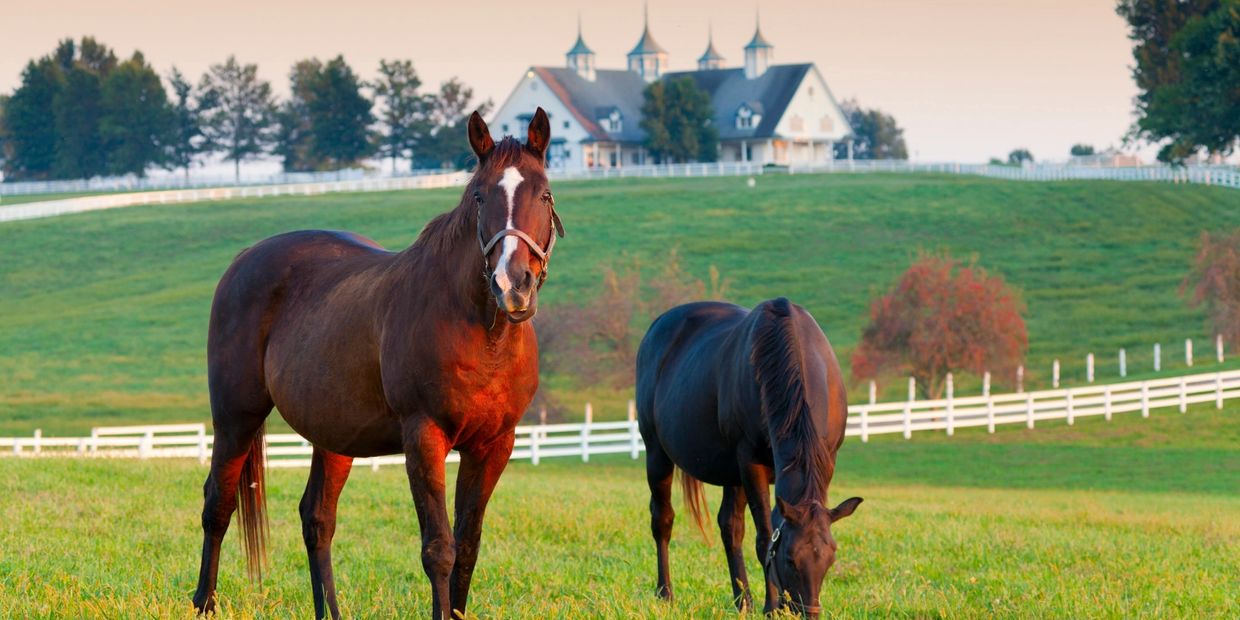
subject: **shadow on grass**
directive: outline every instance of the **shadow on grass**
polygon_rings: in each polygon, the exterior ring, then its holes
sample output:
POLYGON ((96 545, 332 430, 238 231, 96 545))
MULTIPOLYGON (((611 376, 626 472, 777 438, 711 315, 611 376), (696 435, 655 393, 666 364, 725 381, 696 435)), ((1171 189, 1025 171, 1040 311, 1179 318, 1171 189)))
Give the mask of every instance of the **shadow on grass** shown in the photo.
POLYGON ((912 484, 940 486, 1152 492, 1176 492, 1235 496, 1240 490, 1240 450, 1062 445, 885 443, 862 445, 858 442, 844 447, 838 456, 836 480, 851 487, 867 484, 912 484))

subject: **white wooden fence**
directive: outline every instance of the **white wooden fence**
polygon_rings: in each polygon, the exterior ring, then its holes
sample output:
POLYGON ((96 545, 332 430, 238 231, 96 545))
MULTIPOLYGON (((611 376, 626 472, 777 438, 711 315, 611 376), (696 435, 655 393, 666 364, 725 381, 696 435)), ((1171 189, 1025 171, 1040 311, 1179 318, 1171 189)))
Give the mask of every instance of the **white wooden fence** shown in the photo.
MULTIPOLYGON (((1102 416, 1109 421, 1114 414, 1139 411, 1146 418, 1152 410, 1173 408, 1184 414, 1190 404, 1213 402, 1221 410, 1225 401, 1240 398, 1240 369, 1121 383, 1019 393, 1009 393, 934 400, 851 405, 846 434, 868 442, 870 435, 901 433, 907 439, 917 431, 943 431, 950 435, 958 428, 985 426, 992 434, 998 424, 1022 424, 1031 429, 1047 420, 1065 420, 1070 425, 1083 416, 1102 416)), ((25 457, 52 456, 140 458, 197 458, 201 463, 209 460, 212 440, 204 424, 95 428, 89 437, 44 437, 37 430, 32 437, 0 438, 0 455, 25 457)), ((588 404, 585 423, 519 425, 512 460, 527 460, 537 465, 542 459, 571 457, 587 461, 594 454, 628 454, 635 460, 644 449, 631 402, 627 421, 593 422, 588 404)), ((307 467, 313 447, 297 434, 267 434, 268 466, 272 467, 307 467)), ((375 468, 405 463, 403 455, 356 459, 355 465, 375 468)), ((447 461, 458 462, 459 456, 452 452, 447 461)))

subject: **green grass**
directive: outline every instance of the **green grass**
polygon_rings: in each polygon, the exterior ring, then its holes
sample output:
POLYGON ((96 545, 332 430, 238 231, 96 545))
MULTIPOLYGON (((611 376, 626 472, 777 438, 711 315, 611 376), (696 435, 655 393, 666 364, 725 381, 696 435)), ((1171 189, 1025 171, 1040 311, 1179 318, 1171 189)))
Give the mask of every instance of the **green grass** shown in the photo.
MULTIPOLYGON (((559 183, 555 189, 569 236, 558 245, 542 304, 582 299, 597 289, 602 266, 634 258, 654 267, 675 247, 690 272, 703 279, 712 263, 732 282, 732 297, 745 305, 783 294, 812 310, 844 360, 859 338, 870 300, 892 283, 920 248, 971 257, 1024 291, 1030 338, 1027 387, 1047 385, 1052 358, 1062 357, 1065 384, 1083 380, 1085 353, 1097 352, 1099 378, 1115 377, 1115 350, 1128 346, 1131 372, 1148 372, 1153 341, 1163 341, 1165 369, 1183 368, 1182 338, 1195 337, 1200 360, 1213 354, 1202 313, 1189 309, 1178 291, 1200 231, 1240 227, 1240 192, 1218 188, 1146 183, 1093 182, 1023 183, 950 175, 764 175, 752 191, 739 178, 631 180, 559 183)), ((430 217, 455 205, 460 189, 243 200, 175 206, 138 207, 0 225, 0 434, 26 434, 39 426, 48 434, 81 433, 95 424, 208 420, 204 356, 206 323, 213 286, 237 251, 268 235, 297 228, 353 229, 395 249, 407 245, 430 217)), ((566 376, 544 378, 575 415, 584 399, 593 399, 598 418, 623 416, 627 391, 583 386, 566 376)), ((885 397, 900 397, 902 381, 883 386, 885 397)), ((969 379, 961 379, 959 393, 975 389, 969 379)))
MULTIPOLYGON (((915 434, 912 442, 886 436, 865 444, 850 438, 840 452, 832 500, 859 494, 867 499, 854 516, 833 528, 840 550, 821 599, 833 617, 1237 617, 1240 613, 1240 427, 1235 406, 1221 412, 1202 405, 1186 413, 1123 414, 1111 421, 1081 420, 1074 426, 1042 425, 1034 431, 1008 427, 993 435, 969 431, 948 440, 937 434, 915 434)), ((194 463, 0 458, 0 617, 190 618, 199 544, 200 487, 206 470, 194 463)), ((646 488, 641 464, 620 456, 583 463, 566 460, 510 464, 491 504, 470 609, 483 618, 733 618, 726 567, 715 532, 708 547, 681 517, 670 549, 677 601, 669 606, 653 599, 653 546, 649 538, 646 488)), ((355 471, 342 497, 334 557, 343 612, 351 618, 419 617, 429 610, 429 590, 420 565, 416 523, 402 467, 355 471)), ((296 509, 307 471, 278 470, 271 473, 272 568, 262 589, 247 584, 235 530, 225 542, 219 589, 224 617, 303 618, 313 613, 296 509)), ((762 574, 752 551, 746 553, 750 577, 762 574)))

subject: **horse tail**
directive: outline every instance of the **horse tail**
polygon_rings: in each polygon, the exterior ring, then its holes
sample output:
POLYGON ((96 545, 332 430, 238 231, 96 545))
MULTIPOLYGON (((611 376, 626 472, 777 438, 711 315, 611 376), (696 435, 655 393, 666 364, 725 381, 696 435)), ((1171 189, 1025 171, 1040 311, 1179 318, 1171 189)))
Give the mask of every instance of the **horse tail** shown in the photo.
POLYGON ((705 499, 704 486, 702 482, 686 473, 683 469, 677 468, 680 478, 683 494, 684 505, 692 517, 695 524, 707 545, 711 545, 711 539, 706 531, 708 506, 705 499))
POLYGON ((239 518, 242 528, 241 532, 247 560, 247 571, 251 580, 255 583, 261 583, 263 570, 267 561, 266 550, 269 533, 266 504, 265 483, 265 422, 253 438, 240 475, 238 487, 238 502, 239 518))

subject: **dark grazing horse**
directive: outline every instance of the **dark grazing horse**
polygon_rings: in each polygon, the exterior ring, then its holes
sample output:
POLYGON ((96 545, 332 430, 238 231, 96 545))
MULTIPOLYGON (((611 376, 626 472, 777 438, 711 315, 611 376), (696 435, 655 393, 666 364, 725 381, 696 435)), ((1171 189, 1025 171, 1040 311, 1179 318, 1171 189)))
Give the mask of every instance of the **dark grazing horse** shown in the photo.
POLYGON ((781 602, 814 618, 820 613, 819 592, 826 573, 835 558, 836 545, 830 525, 852 513, 862 499, 853 497, 830 509, 825 506, 837 451, 844 439, 847 411, 846 393, 838 362, 825 336, 809 312, 783 298, 763 302, 751 311, 729 303, 701 302, 674 307, 654 321, 638 349, 636 391, 640 430, 646 446, 652 533, 656 543, 658 568, 657 595, 672 599, 668 547, 674 516, 670 498, 674 469, 680 468, 686 501, 699 527, 704 529, 702 482, 724 487, 718 522, 737 606, 743 611, 752 605, 743 557, 744 509, 747 503, 757 528, 757 553, 766 577, 765 612, 773 612, 781 602), (776 511, 770 511, 768 486, 774 482, 776 511))
POLYGON ((410 248, 393 253, 356 234, 306 230, 272 237, 242 252, 222 276, 212 305, 208 338, 208 376, 215 437, 210 473, 204 485, 202 561, 194 606, 203 613, 213 609, 221 541, 238 503, 251 575, 260 578, 265 551, 264 423, 274 404, 289 425, 314 445, 311 470, 300 508, 317 618, 339 616, 330 554, 338 499, 355 458, 403 452, 421 534, 423 567, 432 585, 434 618, 463 614, 478 553, 485 507, 514 447, 514 430, 539 385, 537 345, 531 322, 555 237, 563 233, 543 165, 550 137, 548 116, 540 108, 530 123, 525 144, 509 137, 495 144, 477 112, 469 120, 468 137, 479 164, 457 208, 430 221, 410 248), (445 496, 445 458, 453 448, 462 454, 455 497, 455 527, 450 529, 445 496))

